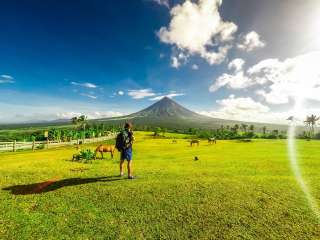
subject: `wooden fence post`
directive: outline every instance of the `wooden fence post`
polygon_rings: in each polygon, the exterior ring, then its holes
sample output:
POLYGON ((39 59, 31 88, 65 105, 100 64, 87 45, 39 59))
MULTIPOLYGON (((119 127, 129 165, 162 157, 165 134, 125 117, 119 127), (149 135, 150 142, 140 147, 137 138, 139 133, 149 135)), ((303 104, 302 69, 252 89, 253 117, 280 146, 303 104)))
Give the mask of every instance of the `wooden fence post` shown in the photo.
POLYGON ((35 140, 33 140, 32 145, 32 151, 36 150, 35 149, 35 140))
POLYGON ((13 145, 13 152, 16 152, 16 140, 14 140, 13 145))

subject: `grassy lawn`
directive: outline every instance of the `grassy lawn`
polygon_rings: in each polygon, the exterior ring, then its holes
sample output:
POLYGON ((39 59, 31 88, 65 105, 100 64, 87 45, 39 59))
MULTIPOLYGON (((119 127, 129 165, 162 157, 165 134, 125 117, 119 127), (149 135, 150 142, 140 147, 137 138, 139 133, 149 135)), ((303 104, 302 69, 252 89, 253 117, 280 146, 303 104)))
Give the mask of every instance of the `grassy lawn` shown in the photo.
MULTIPOLYGON (((188 142, 180 136, 176 144, 169 139, 153 139, 145 133, 136 132, 137 140, 134 147, 134 173, 139 178, 132 180, 118 177, 118 153, 115 160, 111 160, 108 154, 105 160, 98 160, 90 164, 75 163, 70 161, 75 149, 70 147, 32 152, 0 153, 0 239, 191 239, 320 239, 320 224, 310 209, 291 172, 286 150, 286 142, 279 140, 256 140, 251 143, 241 143, 234 141, 219 141, 217 145, 208 146, 203 140, 199 147, 190 147, 188 142), (193 161, 196 155, 200 161, 193 161)), ((320 160, 319 156, 320 142, 314 141, 309 142, 301 141, 299 145, 302 172, 315 198, 320 202, 320 160)))

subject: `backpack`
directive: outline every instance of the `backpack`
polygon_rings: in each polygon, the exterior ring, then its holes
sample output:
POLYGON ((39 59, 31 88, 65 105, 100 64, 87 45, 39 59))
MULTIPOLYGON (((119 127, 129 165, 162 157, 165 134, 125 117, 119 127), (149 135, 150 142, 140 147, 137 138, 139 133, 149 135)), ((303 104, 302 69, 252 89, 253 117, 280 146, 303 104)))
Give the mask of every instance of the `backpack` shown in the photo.
POLYGON ((127 131, 124 130, 122 131, 118 134, 116 138, 116 142, 115 146, 118 151, 122 151, 126 149, 130 143, 130 138, 127 131))

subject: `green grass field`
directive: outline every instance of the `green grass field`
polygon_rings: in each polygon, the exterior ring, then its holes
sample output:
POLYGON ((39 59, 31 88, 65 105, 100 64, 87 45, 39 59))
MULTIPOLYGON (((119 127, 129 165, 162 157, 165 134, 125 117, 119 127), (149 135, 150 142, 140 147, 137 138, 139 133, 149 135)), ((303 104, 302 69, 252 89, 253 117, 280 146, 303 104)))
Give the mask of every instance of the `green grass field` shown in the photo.
MULTIPOLYGON (((257 140, 250 143, 242 143, 235 141, 219 141, 217 145, 210 146, 204 141, 197 147, 191 148, 183 136, 168 134, 172 137, 180 137, 175 145, 170 139, 153 139, 146 133, 136 132, 137 141, 134 146, 134 174, 139 178, 132 180, 118 177, 118 153, 115 160, 111 160, 109 154, 104 161, 98 160, 90 164, 75 163, 70 161, 75 149, 71 147, 30 152, 0 153, 0 239, 300 239, 320 239, 320 224, 309 207, 291 172, 286 150, 286 142, 281 140, 257 140), (53 179, 57 181, 46 187, 43 183, 53 179), (193 161, 196 155, 200 161, 193 161)), ((320 141, 299 141, 300 165, 305 178, 316 199, 320 204, 320 141)))

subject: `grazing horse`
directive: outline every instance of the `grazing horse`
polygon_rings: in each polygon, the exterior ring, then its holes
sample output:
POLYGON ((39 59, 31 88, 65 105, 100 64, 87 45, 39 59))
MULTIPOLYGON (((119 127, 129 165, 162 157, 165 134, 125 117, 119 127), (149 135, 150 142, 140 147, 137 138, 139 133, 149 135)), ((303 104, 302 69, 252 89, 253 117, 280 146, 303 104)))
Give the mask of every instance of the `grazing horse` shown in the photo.
POLYGON ((210 144, 214 144, 212 143, 216 144, 217 142, 216 138, 208 138, 208 143, 210 144))
POLYGON ((104 158, 103 153, 106 152, 110 152, 111 154, 111 158, 113 158, 115 150, 115 146, 111 145, 108 145, 102 144, 98 146, 95 151, 95 158, 96 160, 96 156, 99 151, 101 154, 101 159, 103 159, 104 158))
POLYGON ((198 140, 191 140, 190 144, 191 148, 195 143, 198 147, 200 143, 200 141, 198 140))

